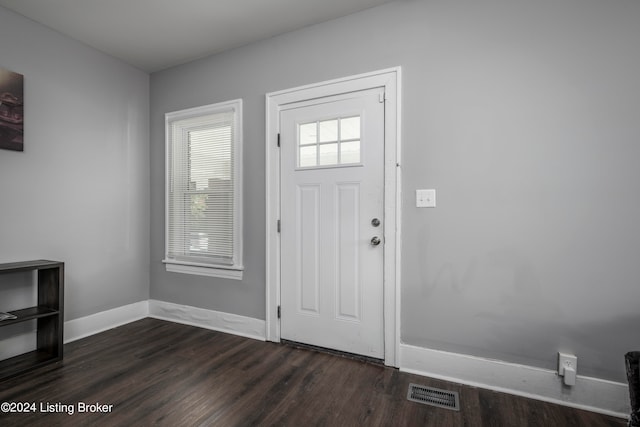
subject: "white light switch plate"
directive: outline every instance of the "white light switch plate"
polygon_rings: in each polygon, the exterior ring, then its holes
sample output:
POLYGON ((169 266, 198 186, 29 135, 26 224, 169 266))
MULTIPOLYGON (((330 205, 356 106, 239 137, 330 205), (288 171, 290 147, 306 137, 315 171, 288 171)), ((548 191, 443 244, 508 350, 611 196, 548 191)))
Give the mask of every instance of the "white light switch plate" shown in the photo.
POLYGON ((416 189, 416 207, 436 207, 436 189, 416 189))

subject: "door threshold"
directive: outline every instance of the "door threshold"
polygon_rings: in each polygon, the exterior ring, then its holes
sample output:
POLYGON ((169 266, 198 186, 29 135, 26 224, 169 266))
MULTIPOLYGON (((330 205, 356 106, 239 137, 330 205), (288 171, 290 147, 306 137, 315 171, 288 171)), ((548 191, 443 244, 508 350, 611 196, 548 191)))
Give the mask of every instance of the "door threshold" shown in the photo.
POLYGON ((300 349, 308 350, 337 356, 362 362, 385 367, 384 360, 363 355, 352 353, 342 351, 293 341, 281 339, 281 344, 300 349))

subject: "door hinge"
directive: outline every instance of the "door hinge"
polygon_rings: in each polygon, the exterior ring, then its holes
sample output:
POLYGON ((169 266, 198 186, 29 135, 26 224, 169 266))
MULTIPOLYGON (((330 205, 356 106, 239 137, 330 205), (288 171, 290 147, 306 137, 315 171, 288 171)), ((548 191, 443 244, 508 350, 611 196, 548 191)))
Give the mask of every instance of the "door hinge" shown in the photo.
POLYGON ((281 231, 281 220, 277 220, 277 232, 280 233, 281 231))
POLYGON ((277 147, 280 147, 280 143, 281 145, 280 141, 281 137, 280 138, 280 133, 278 133, 277 136, 277 147))
POLYGON ((384 103, 386 100, 385 93, 383 92, 379 94, 379 101, 380 103, 384 103))
POLYGON ((277 318, 280 319, 281 317, 281 306, 278 306, 277 309, 277 318))

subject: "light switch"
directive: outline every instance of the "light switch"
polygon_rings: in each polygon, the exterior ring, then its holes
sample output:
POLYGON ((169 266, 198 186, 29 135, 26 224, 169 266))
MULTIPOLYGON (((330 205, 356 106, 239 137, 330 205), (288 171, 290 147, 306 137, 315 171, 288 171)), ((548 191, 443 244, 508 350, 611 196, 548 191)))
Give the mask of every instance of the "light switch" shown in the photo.
POLYGON ((436 207, 436 189, 416 189, 416 207, 436 207))

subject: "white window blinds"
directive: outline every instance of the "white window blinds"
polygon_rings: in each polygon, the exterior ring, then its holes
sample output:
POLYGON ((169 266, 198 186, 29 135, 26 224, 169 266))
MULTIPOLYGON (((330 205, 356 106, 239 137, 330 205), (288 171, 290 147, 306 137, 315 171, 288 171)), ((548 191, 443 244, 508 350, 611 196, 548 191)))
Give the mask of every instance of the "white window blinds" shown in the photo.
POLYGON ((239 168, 240 134, 239 128, 241 105, 239 100, 227 103, 167 114, 167 246, 165 262, 208 267, 241 269, 240 234, 241 218, 239 206, 240 202, 239 168))

